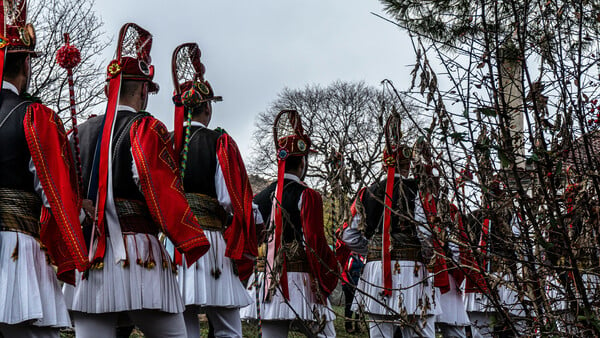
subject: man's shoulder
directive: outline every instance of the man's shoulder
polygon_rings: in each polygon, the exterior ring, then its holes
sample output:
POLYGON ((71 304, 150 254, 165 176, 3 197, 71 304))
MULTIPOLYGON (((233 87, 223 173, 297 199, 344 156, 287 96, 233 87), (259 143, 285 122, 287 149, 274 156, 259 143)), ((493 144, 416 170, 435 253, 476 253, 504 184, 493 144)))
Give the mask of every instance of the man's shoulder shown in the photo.
POLYGON ((100 126, 102 123, 104 116, 105 115, 102 115, 98 116, 94 116, 90 117, 85 121, 84 122, 79 124, 78 127, 79 131, 83 130, 94 129, 100 126))
POLYGON ((312 194, 319 195, 320 197, 320 193, 316 190, 313 189, 309 187, 305 184, 299 183, 301 182, 296 182, 300 187, 298 188, 303 190, 302 191, 308 192, 312 194))
POLYGON ((269 194, 276 189, 277 182, 275 181, 274 181, 265 188, 258 193, 257 192, 256 197, 265 195, 269 194))
POLYGON ((218 130, 214 130, 209 128, 198 126, 194 126, 192 130, 192 132, 196 132, 202 135, 207 138, 213 139, 217 139, 223 135, 223 133, 218 130))
POLYGON ((21 111, 25 112, 28 106, 34 103, 33 101, 26 98, 20 96, 13 92, 9 90, 2 90, 0 94, 0 99, 1 103, 2 111, 6 111, 8 112, 13 110, 16 108, 21 111))

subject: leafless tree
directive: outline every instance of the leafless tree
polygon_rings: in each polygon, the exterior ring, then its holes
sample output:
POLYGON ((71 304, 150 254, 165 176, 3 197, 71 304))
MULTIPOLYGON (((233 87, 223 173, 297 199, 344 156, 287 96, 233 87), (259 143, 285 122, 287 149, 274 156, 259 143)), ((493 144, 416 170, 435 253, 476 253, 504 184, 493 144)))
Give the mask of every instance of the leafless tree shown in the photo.
MULTIPOLYGON (((311 138, 316 154, 309 155, 309 168, 307 174, 307 179, 311 186, 325 194, 331 204, 326 206, 326 210, 329 214, 328 225, 339 225, 347 216, 351 199, 360 188, 381 176, 381 162, 383 147, 383 125, 387 116, 395 110, 405 116, 406 112, 401 106, 397 98, 389 92, 369 86, 362 82, 354 83, 337 81, 326 87, 315 85, 299 89, 285 88, 267 110, 258 115, 254 135, 254 153, 249 166, 251 172, 272 179, 276 177, 275 147, 272 132, 273 121, 278 112, 284 109, 297 109, 301 115, 304 126, 311 138)), ((404 126, 406 139, 414 134, 411 122, 407 122, 404 126)))
POLYGON ((420 130, 421 136, 429 138, 450 198, 471 221, 471 230, 461 245, 473 253, 475 260, 469 267, 463 262, 454 262, 463 270, 475 269, 482 273, 490 289, 486 296, 499 324, 498 329, 523 335, 594 336, 600 335, 598 279, 600 264, 598 232, 599 200, 599 160, 598 50, 600 5, 592 1, 517 1, 471 1, 453 0, 434 2, 394 0, 382 0, 393 21, 412 34, 416 59, 412 84, 405 90, 391 89, 412 98, 421 115, 427 115, 432 128, 420 130), (492 220, 490 234, 481 236, 485 220, 492 220), (447 35, 439 34, 449 28, 447 35))
POLYGON ((109 43, 102 28, 103 22, 93 8, 95 1, 61 0, 48 0, 44 1, 29 1, 28 20, 34 24, 37 36, 37 44, 36 48, 40 53, 40 57, 33 59, 33 69, 30 87, 31 94, 41 98, 44 103, 56 111, 66 121, 69 114, 69 98, 66 71, 58 66, 56 62, 56 52, 64 44, 63 33, 70 33, 71 41, 81 52, 81 62, 74 70, 74 76, 76 92, 77 112, 81 117, 89 115, 92 111, 104 98, 103 88, 104 84, 104 63, 99 56, 109 43))

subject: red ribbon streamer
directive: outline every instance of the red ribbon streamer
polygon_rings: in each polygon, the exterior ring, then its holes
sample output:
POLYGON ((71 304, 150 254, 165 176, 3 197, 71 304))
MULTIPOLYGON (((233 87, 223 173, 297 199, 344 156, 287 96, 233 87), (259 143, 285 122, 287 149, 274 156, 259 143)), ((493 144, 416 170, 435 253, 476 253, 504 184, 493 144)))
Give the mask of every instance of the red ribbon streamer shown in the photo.
POLYGON ((108 186, 108 174, 110 169, 108 166, 110 153, 109 149, 111 141, 112 131, 115 118, 121 84, 121 73, 112 78, 109 83, 108 102, 102 134, 102 138, 100 152, 99 173, 98 184, 98 192, 96 204, 96 217, 95 228, 97 227, 100 233, 100 238, 93 261, 103 261, 104 254, 106 246, 106 236, 104 236, 105 229, 104 224, 104 217, 108 186))
POLYGON ((385 296, 391 296, 392 292, 391 260, 391 251, 390 234, 391 216, 392 200, 394 184, 395 166, 389 166, 388 168, 386 186, 385 206, 383 224, 382 247, 382 268, 384 287, 382 294, 385 296))

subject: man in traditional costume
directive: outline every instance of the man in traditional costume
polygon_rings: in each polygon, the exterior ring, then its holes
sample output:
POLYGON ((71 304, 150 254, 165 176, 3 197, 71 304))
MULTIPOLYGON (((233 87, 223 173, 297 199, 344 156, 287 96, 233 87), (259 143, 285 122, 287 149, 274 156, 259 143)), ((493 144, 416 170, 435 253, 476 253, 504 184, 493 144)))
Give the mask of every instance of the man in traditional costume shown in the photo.
POLYGON ((468 218, 468 227, 472 238, 477 239, 480 253, 483 258, 481 272, 485 271, 491 283, 481 281, 480 286, 475 283, 468 284, 474 280, 466 278, 464 299, 466 308, 470 318, 473 337, 490 337, 505 334, 512 334, 515 329, 519 333, 524 327, 522 318, 527 310, 523 305, 523 300, 519 297, 517 281, 517 258, 514 245, 519 236, 518 214, 511 212, 514 208, 513 200, 497 180, 490 180, 487 186, 489 191, 484 197, 485 208, 474 211, 468 218))
POLYGON ((105 115, 92 118, 81 125, 79 130, 84 183, 88 189, 89 198, 97 201, 97 219, 91 241, 92 268, 78 279, 75 290, 68 290, 77 337, 114 337, 119 316, 124 314, 149 337, 186 337, 186 331, 182 313, 184 309, 175 274, 176 269, 157 237, 159 231, 163 233, 174 243, 175 247, 193 262, 206 253, 210 245, 185 199, 180 174, 168 133, 164 125, 145 111, 148 95, 159 90, 154 82, 150 56, 152 41, 150 33, 135 24, 125 24, 120 31, 116 59, 109 64, 107 78, 108 107, 105 115))
POLYGON ((291 327, 295 327, 310 336, 327 337, 335 337, 335 330, 333 326, 334 314, 330 309, 330 304, 327 298, 338 283, 338 265, 333 252, 327 243, 324 232, 322 199, 319 193, 308 187, 302 180, 307 170, 307 157, 311 144, 310 138, 304 132, 298 111, 293 110, 284 110, 275 118, 274 133, 278 163, 278 179, 254 198, 262 213, 262 218, 269 221, 269 235, 264 274, 258 274, 265 279, 261 282, 260 296, 263 300, 260 310, 262 322, 262 332, 264 337, 286 337, 291 327))
POLYGON ((439 295, 440 314, 436 318, 436 324, 445 338, 466 337, 466 326, 470 326, 470 321, 466 311, 462 296, 461 285, 465 277, 465 272, 460 266, 468 256, 468 244, 464 241, 465 233, 461 214, 455 204, 448 201, 447 193, 441 189, 438 165, 434 161, 429 143, 419 138, 415 144, 413 153, 415 165, 413 170, 415 178, 419 181, 419 192, 424 212, 433 235, 432 244, 436 255, 431 268, 434 273, 434 285, 439 295))
POLYGON ((57 278, 68 283, 75 283, 75 270, 84 271, 88 266, 87 251, 80 224, 81 197, 75 167, 66 133, 59 117, 51 110, 26 94, 31 74, 31 58, 35 56, 35 34, 32 24, 26 24, 27 6, 26 1, 3 1, 0 11, 0 77, 2 81, 0 96, 0 140, 3 149, 0 154, 0 337, 59 337, 59 328, 71 325, 65 302, 57 278))
MULTIPOLYGON (((182 169, 183 183, 187 199, 197 219, 211 244, 209 252, 188 267, 180 266, 178 275, 179 283, 186 309, 184 313, 188 337, 200 337, 198 310, 205 312, 214 330, 214 337, 242 337, 242 331, 239 308, 246 306, 252 302, 240 279, 247 279, 252 271, 254 258, 258 255, 252 201, 252 191, 241 155, 234 140, 222 129, 213 130, 208 128, 212 115, 211 102, 222 98, 214 96, 213 88, 204 78, 205 67, 200 60, 201 52, 196 43, 187 43, 177 47, 173 54, 172 69, 175 88, 175 124, 174 135, 176 152, 179 156, 182 169)), ((188 258, 175 253, 175 261, 179 264, 185 263, 188 258)))
POLYGON ((425 216, 418 192, 418 181, 408 178, 411 159, 410 148, 399 143, 401 135, 399 116, 393 115, 386 121, 386 146, 384 152, 384 164, 387 169, 387 179, 376 183, 369 187, 360 191, 352 209, 353 218, 350 224, 342 231, 341 240, 353 251, 366 256, 367 261, 357 287, 355 302, 370 318, 369 330, 371 337, 393 337, 397 328, 401 328, 403 337, 435 337, 434 319, 439 312, 437 296, 434 292, 433 281, 427 270, 427 264, 432 256, 431 232, 425 216))

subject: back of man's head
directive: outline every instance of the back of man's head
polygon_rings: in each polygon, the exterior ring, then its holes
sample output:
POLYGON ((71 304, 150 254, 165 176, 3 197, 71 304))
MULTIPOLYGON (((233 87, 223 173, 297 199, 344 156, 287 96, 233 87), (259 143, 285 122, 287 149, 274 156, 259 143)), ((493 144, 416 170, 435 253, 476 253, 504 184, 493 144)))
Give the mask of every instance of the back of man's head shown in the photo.
POLYGON ((125 80, 121 83, 120 91, 120 95, 121 99, 126 98, 134 97, 138 95, 144 82, 140 81, 135 81, 125 80))
POLYGON ((286 159, 285 164, 285 172, 294 172, 299 170, 302 163, 303 156, 291 156, 286 159))
POLYGON ((13 80, 22 74, 26 74, 25 70, 26 66, 26 61, 29 55, 25 53, 7 53, 4 64, 4 71, 3 73, 4 79, 8 81, 13 80))

